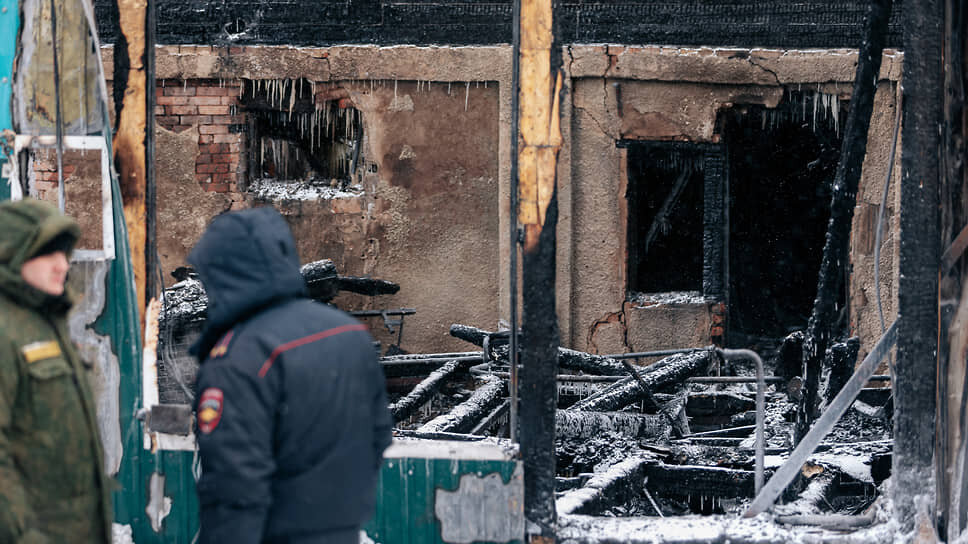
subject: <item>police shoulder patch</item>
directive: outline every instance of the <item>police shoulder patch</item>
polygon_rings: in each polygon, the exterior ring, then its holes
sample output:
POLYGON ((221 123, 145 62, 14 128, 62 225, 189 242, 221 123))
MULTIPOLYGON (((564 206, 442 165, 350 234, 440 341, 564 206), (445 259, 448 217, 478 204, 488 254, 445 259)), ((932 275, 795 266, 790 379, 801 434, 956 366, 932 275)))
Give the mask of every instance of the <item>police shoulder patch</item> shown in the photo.
POLYGON ((233 330, 230 330, 224 334, 216 344, 210 351, 208 357, 211 358, 216 358, 221 357, 227 354, 234 332, 233 330))
POLYGON ((201 395, 198 406, 197 418, 199 430, 205 434, 211 433, 217 426, 220 421, 222 415, 224 400, 224 395, 221 389, 211 387, 204 390, 201 395))
POLYGON ((42 360, 56 357, 61 355, 61 349, 59 344, 55 341, 39 341, 23 346, 21 351, 27 363, 33 363, 42 360))

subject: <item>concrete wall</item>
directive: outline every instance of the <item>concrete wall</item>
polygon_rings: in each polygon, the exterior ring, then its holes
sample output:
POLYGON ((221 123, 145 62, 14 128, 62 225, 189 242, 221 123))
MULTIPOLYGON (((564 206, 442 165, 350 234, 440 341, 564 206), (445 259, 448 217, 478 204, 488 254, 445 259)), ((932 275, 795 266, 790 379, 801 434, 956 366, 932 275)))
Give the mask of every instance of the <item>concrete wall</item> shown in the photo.
MULTIPOLYGON (((341 294, 336 303, 347 309, 414 307, 418 314, 406 319, 402 347, 413 352, 464 350, 471 346, 449 338, 446 327, 456 322, 492 329, 508 314, 510 47, 343 47, 331 48, 163 46, 157 49, 157 77, 167 87, 159 91, 158 185, 162 263, 169 270, 180 262, 210 217, 222 210, 264 203, 242 188, 248 149, 241 133, 217 149, 201 139, 218 124, 190 108, 171 111, 161 98, 179 94, 164 89, 220 89, 230 106, 242 79, 276 80, 301 78, 343 88, 364 119, 366 168, 360 195, 339 198, 273 201, 291 223, 304 261, 331 257, 342 274, 371 275, 400 283, 399 294, 372 298, 341 294), (229 171, 202 172, 221 153, 229 171)), ((657 297, 629 301, 626 284, 625 150, 615 146, 619 139, 718 142, 716 116, 724 109, 744 104, 776 105, 786 89, 808 88, 849 98, 857 55, 851 50, 801 51, 611 46, 571 46, 564 49, 567 92, 563 109, 564 148, 559 166, 558 305, 563 345, 600 353, 705 345, 722 334, 723 300, 657 297)), ((862 337, 864 352, 877 339, 876 307, 872 291, 872 225, 885 176, 901 55, 888 51, 884 59, 852 238, 851 325, 862 337)), ((894 312, 896 263, 893 250, 897 202, 891 196, 881 270, 884 310, 889 323, 894 312)), ((396 341, 375 319, 372 328, 385 343, 396 341)), ((208 110, 213 115, 245 115, 237 111, 208 110)))

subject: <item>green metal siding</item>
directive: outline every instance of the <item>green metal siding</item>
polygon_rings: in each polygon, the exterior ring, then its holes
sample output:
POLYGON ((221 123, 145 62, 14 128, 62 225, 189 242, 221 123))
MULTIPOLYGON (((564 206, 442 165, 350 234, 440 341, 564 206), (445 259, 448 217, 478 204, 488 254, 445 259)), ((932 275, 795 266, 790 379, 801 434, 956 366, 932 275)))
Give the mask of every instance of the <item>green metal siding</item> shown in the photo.
MULTIPOLYGON (((386 457, 381 470, 375 516, 364 528, 370 539, 378 544, 444 544, 442 523, 475 524, 481 521, 457 519, 440 519, 438 499, 441 491, 458 492, 463 477, 470 476, 485 478, 493 473, 499 475, 501 484, 512 487, 508 491, 512 499, 506 511, 489 511, 484 514, 490 524, 508 524, 518 517, 523 520, 523 488, 521 462, 515 459, 489 460, 422 457, 416 455, 404 457, 386 457)), ((488 498, 472 494, 465 498, 471 507, 483 508, 488 498)), ((499 541, 517 543, 523 540, 523 530, 518 538, 499 541)), ((472 540, 481 543, 494 541, 472 540)))

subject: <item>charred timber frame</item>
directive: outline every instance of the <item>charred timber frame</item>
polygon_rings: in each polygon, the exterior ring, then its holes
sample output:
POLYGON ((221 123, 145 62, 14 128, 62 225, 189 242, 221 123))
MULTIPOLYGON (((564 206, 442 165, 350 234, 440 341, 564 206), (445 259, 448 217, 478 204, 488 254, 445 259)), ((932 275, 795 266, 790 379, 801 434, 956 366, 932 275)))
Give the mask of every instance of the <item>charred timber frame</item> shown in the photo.
POLYGON ((867 147, 868 133, 883 49, 886 39, 892 0, 873 0, 865 24, 865 39, 861 46, 840 157, 834 179, 831 207, 816 296, 803 347, 803 377, 805 381, 804 397, 797 418, 797 440, 807 432, 810 422, 818 416, 818 385, 826 351, 834 337, 838 311, 837 304, 844 286, 844 271, 849 261, 849 239, 858 188, 867 147))
POLYGON ((900 194, 900 233, 898 297, 899 319, 898 344, 894 386, 895 402, 894 425, 895 446, 893 460, 895 514, 905 532, 915 529, 933 531, 935 519, 935 490, 933 464, 935 455, 938 333, 938 281, 940 257, 939 200, 943 78, 944 4, 942 0, 924 0, 904 3, 903 121, 900 194))
POLYGON ((560 51, 555 34, 555 20, 552 0, 520 0, 517 24, 518 38, 514 54, 520 70, 519 89, 514 89, 520 107, 511 114, 517 120, 518 133, 511 135, 517 146, 517 221, 524 233, 522 256, 522 320, 520 438, 525 474, 525 517, 528 522, 527 541, 537 543, 555 542, 555 460, 554 438, 556 399, 557 352, 559 344, 559 332, 555 304, 555 267, 557 212, 557 163, 562 144, 560 121, 560 97, 563 80, 560 51))
POLYGON ((116 114, 116 124, 113 145, 115 166, 117 170, 129 240, 137 300, 137 309, 144 329, 144 311, 148 298, 154 294, 149 291, 148 259, 154 252, 149 249, 154 242, 153 194, 149 164, 153 154, 153 134, 152 125, 154 101, 153 59, 154 55, 153 32, 153 4, 151 0, 116 0, 119 30, 115 51, 113 83, 116 114))

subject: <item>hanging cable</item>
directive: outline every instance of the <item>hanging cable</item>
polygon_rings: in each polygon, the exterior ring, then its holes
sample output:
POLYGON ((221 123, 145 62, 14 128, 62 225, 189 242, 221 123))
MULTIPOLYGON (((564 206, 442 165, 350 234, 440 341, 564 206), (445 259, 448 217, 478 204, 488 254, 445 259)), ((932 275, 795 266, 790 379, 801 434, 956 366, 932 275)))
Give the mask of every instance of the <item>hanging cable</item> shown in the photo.
POLYGON ((60 85, 60 77, 58 55, 57 21, 55 0, 50 0, 51 16, 52 49, 53 65, 53 70, 55 97, 55 118, 56 152, 58 187, 58 206, 61 213, 65 213, 65 192, 63 170, 63 134, 62 113, 60 85))

